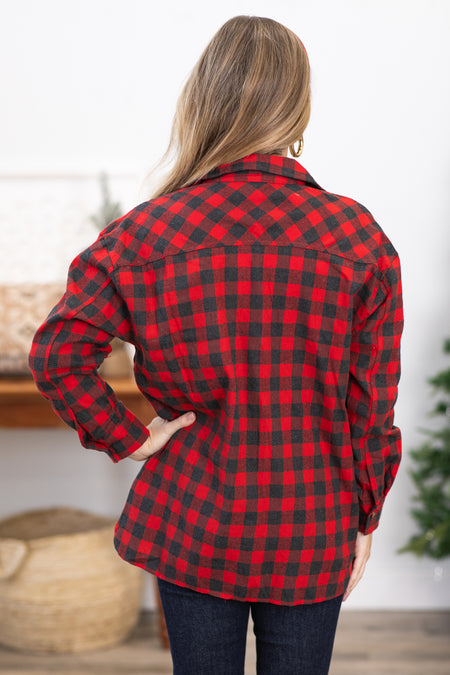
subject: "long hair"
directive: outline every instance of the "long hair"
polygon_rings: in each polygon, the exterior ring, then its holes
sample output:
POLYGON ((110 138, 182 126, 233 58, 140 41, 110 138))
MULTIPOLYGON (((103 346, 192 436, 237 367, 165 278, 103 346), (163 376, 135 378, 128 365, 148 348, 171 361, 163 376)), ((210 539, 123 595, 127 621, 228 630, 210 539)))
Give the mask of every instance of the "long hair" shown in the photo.
POLYGON ((234 161, 254 152, 278 154, 301 138, 309 120, 311 107, 310 70, 308 56, 302 43, 295 33, 276 21, 266 17, 239 15, 229 20, 218 30, 204 50, 189 76, 178 99, 168 147, 158 166, 173 152, 175 156, 175 163, 152 197, 157 197, 182 188, 200 179, 213 168, 234 161))

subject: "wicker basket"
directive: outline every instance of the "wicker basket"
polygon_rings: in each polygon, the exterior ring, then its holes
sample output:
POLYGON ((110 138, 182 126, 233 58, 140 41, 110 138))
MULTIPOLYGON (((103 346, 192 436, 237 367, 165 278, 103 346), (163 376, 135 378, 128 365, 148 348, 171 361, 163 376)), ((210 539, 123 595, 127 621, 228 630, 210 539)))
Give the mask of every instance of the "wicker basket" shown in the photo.
POLYGON ((23 513, 0 522, 0 643, 15 649, 39 652, 76 652, 114 645, 126 638, 137 622, 141 604, 143 573, 140 569, 123 561, 117 554, 113 545, 114 520, 67 508, 53 508, 23 513))

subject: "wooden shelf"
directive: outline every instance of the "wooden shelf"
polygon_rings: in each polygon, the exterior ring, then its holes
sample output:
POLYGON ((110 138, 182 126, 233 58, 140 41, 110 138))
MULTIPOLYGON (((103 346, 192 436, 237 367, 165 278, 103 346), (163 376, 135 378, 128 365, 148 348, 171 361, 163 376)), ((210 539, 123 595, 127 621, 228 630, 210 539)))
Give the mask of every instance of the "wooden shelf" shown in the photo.
MULTIPOLYGON (((62 422, 53 410, 50 402, 39 393, 32 378, 10 378, 0 377, 0 428, 57 427, 70 429, 66 424, 62 422)), ((117 397, 128 408, 145 424, 149 424, 156 414, 154 410, 138 389, 133 378, 116 378, 118 379, 109 378, 108 383, 114 391, 117 397)))

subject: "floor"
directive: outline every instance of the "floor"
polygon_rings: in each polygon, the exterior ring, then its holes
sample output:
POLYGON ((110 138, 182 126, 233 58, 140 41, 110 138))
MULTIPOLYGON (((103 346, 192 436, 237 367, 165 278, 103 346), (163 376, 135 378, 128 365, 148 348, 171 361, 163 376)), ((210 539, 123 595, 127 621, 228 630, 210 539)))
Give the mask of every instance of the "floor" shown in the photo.
MULTIPOLYGON (((341 611, 336 636, 330 675, 448 675, 450 671, 450 612, 435 611, 408 612, 350 611, 341 611)), ((161 644, 156 613, 144 612, 137 627, 125 643, 109 649, 68 655, 37 655, 21 653, 0 647, 0 675, 166 675, 172 673, 170 654, 161 644)), ((255 675, 256 659, 252 629, 250 620, 245 675, 255 675)))

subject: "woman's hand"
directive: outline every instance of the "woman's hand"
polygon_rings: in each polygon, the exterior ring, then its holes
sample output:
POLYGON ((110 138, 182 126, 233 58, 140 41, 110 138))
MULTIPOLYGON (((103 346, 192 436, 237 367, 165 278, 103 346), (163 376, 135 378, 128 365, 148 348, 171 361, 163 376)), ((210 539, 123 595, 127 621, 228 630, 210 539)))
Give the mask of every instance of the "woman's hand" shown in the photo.
POLYGON ((352 569, 348 585, 344 594, 343 601, 345 601, 363 576, 368 557, 369 559, 372 540, 372 533, 365 535, 359 531, 357 535, 354 561, 353 559, 352 569))
POLYGON ((133 453, 129 455, 130 458, 139 461, 144 461, 163 447, 175 432, 182 428, 193 424, 196 418, 195 413, 188 412, 173 420, 169 421, 157 416, 152 421, 147 427, 150 435, 145 443, 133 453))

